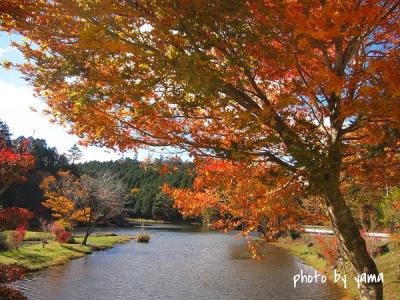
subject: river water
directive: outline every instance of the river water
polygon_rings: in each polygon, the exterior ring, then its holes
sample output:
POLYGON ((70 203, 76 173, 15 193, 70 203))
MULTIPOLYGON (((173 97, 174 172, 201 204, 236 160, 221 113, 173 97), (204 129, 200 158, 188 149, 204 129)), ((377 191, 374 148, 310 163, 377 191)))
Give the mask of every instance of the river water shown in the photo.
MULTIPOLYGON (((111 250, 99 251, 85 257, 71 261, 65 265, 53 267, 34 274, 14 285, 30 299, 53 299, 57 300, 100 299, 283 299, 342 299, 342 293, 331 283, 319 283, 303 284, 293 287, 293 276, 303 270, 304 274, 314 274, 314 270, 284 251, 269 245, 263 247, 264 258, 260 260, 250 259, 246 241, 232 234, 224 234, 207 230, 202 227, 167 225, 158 225, 145 228, 151 235, 150 243, 146 244, 133 241, 116 246, 111 250)), ((140 229, 103 229, 105 231, 131 235, 137 234, 140 229)))

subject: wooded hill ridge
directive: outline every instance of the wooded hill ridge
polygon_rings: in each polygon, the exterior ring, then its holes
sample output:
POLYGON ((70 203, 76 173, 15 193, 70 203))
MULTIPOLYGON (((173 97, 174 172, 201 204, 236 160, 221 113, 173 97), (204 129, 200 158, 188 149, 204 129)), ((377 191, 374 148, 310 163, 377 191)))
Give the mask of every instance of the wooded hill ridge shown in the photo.
MULTIPOLYGON (((192 173, 193 163, 175 159, 168 160, 162 157, 152 160, 148 157, 145 162, 129 158, 106 162, 92 161, 81 163, 74 163, 75 158, 71 158, 68 154, 59 154, 56 148, 49 146, 44 139, 27 138, 29 152, 34 156, 34 167, 28 172, 24 181, 15 183, 8 188, 0 197, 0 205, 4 207, 20 207, 29 209, 39 216, 49 216, 50 211, 41 205, 45 198, 40 187, 42 180, 49 175, 56 175, 59 170, 70 171, 75 175, 80 176, 84 174, 94 177, 108 171, 117 175, 126 188, 125 203, 126 215, 131 217, 152 218, 173 221, 181 220, 182 216, 173 206, 172 200, 160 191, 163 183, 176 188, 190 188, 193 184, 194 177, 192 173)), ((9 142, 16 144, 25 139, 23 136, 9 142)))

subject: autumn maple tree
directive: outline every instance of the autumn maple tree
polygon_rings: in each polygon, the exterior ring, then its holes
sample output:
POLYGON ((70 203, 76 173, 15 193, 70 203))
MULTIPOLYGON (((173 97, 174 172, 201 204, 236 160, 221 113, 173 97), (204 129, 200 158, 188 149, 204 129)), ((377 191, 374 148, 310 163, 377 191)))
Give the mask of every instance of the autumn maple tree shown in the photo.
POLYGON ((8 127, 5 123, 0 120, 0 196, 14 183, 24 181, 26 173, 33 167, 34 163, 34 158, 29 152, 28 142, 24 140, 18 145, 13 145, 12 141, 11 141, 8 127))
MULTIPOLYGON (((346 180, 361 180, 373 171, 377 185, 387 182, 398 183, 400 111, 399 98, 399 30, 400 2, 392 0, 366 0, 232 1, 171 1, 111 0, 23 1, 14 12, 8 8, 21 1, 8 0, 1 28, 24 35, 28 40, 16 45, 26 57, 26 62, 17 66, 49 106, 48 113, 61 123, 69 124, 72 131, 88 143, 126 150, 149 146, 173 146, 186 149, 195 157, 211 156, 218 160, 255 165, 268 177, 269 171, 278 169, 278 179, 270 191, 310 184, 324 199, 334 230, 356 273, 378 274, 378 270, 368 251, 342 193, 342 187, 346 180)), ((382 283, 362 283, 360 296, 364 299, 382 299, 382 283)), ((241 210, 241 199, 236 199, 232 208, 241 210)), ((243 189, 244 204, 249 189, 243 189)))

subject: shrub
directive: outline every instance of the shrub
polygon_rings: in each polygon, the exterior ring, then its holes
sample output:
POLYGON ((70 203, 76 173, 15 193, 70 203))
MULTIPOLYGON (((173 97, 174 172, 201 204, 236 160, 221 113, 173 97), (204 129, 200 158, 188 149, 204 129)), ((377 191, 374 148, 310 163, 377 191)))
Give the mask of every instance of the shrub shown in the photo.
POLYGON ((300 231, 295 229, 291 229, 289 232, 289 234, 293 241, 294 240, 295 240, 301 237, 301 233, 300 231))
POLYGON ((383 255, 389 252, 390 252, 389 244, 387 243, 385 244, 384 244, 378 247, 375 256, 379 255, 383 255))
POLYGON ((330 237, 319 235, 315 235, 314 238, 314 243, 313 243, 317 250, 317 253, 319 257, 323 257, 331 267, 335 267, 337 263, 338 258, 340 257, 339 248, 339 243, 337 238, 335 237, 330 237))
POLYGON ((14 236, 15 241, 14 242, 16 249, 18 249, 20 245, 21 245, 24 240, 25 234, 26 236, 26 231, 27 231, 25 227, 23 226, 18 226, 15 231, 15 238, 14 236))
POLYGON ((64 230, 64 231, 59 233, 59 235, 57 235, 57 241, 61 244, 63 244, 71 241, 72 235, 71 233, 64 230))
POLYGON ((18 226, 15 231, 13 231, 9 233, 8 242, 8 249, 18 249, 22 243, 26 234, 26 228, 22 226, 18 226))
POLYGON ((0 284, 9 283, 14 281, 23 279, 24 277, 24 273, 25 269, 23 267, 13 264, 9 264, 11 265, 0 265, 0 284))
POLYGON ((52 226, 51 231, 56 237, 57 242, 58 242, 61 244, 63 244, 71 240, 72 236, 72 234, 64 229, 59 223, 53 223, 52 226))
POLYGON ((18 280, 23 279, 24 275, 24 268, 16 265, 0 265, 0 299, 9 300, 23 300, 27 299, 22 293, 15 289, 3 284, 6 284, 18 280))
POLYGON ((27 230, 26 229, 24 226, 18 226, 15 231, 22 237, 22 241, 25 238, 27 230))
POLYGON ((26 300, 27 298, 19 291, 11 287, 4 285, 0 285, 0 299, 5 300, 26 300))
POLYGON ((17 232, 13 231, 11 232, 9 232, 7 240, 7 248, 8 250, 15 249, 19 249, 17 248, 21 245, 20 236, 17 232))
POLYGON ((8 208, 2 209, 0 211, 0 229, 1 231, 8 230, 13 230, 18 226, 22 226, 26 228, 28 228, 28 221, 33 217, 33 213, 28 210, 24 208, 10 207, 12 208, 8 208))
POLYGON ((136 238, 137 243, 138 242, 145 243, 149 242, 150 238, 150 235, 146 233, 141 232, 143 233, 138 234, 136 238))

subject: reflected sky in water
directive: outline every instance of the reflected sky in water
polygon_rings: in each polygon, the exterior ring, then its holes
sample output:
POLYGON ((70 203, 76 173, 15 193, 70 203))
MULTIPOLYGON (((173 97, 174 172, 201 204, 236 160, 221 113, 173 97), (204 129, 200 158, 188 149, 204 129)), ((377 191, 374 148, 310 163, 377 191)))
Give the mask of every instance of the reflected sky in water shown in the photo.
MULTIPOLYGON (((292 277, 302 269, 307 274, 314 274, 314 270, 302 264, 300 260, 277 248, 267 245, 263 249, 264 259, 251 261, 246 242, 232 234, 224 234, 208 230, 202 227, 171 225, 158 225, 145 228, 152 236, 149 244, 131 242, 117 246, 109 250, 96 252, 83 258, 72 261, 63 266, 51 267, 15 284, 30 299, 74 299, 227 299, 342 299, 342 293, 332 283, 318 284, 303 284, 294 289, 292 277)), ((99 229, 99 231, 114 232, 120 234, 136 234, 141 228, 133 229, 99 229)))

